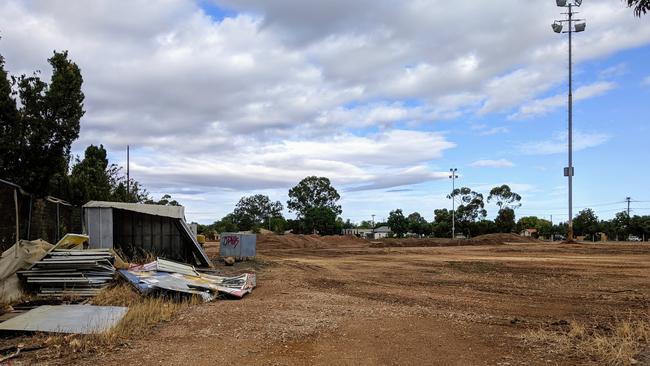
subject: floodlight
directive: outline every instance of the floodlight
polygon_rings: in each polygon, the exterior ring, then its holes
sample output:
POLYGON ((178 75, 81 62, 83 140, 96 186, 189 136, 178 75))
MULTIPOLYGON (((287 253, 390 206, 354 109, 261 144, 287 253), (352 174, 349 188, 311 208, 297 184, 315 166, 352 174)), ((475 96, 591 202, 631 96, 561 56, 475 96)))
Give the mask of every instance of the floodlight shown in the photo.
POLYGON ((582 3, 582 0, 575 0, 575 6, 580 7, 582 3))
POLYGON ((585 30, 586 26, 586 22, 581 22, 583 23, 576 23, 575 26, 575 31, 577 32, 581 32, 585 30))
POLYGON ((557 33, 561 33, 563 28, 562 24, 557 22, 554 22, 552 25, 552 27, 553 31, 557 33))
POLYGON ((567 0, 556 0, 556 3, 558 7, 565 7, 567 2, 567 0))

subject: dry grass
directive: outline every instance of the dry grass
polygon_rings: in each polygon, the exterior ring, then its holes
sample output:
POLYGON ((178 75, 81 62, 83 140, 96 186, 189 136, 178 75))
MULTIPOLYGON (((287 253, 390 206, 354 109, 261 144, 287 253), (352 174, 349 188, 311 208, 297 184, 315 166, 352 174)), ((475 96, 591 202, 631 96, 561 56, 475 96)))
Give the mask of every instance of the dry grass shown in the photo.
POLYGON ((107 306, 124 306, 130 308, 126 314, 115 327, 103 333, 94 335, 59 335, 47 337, 42 343, 57 349, 62 353, 71 352, 89 352, 110 349, 123 344, 134 337, 146 334, 158 324, 169 321, 179 312, 203 301, 197 298, 156 296, 143 296, 136 292, 131 286, 124 284, 102 290, 92 301, 92 305, 107 306))
POLYGON ((591 358, 608 365, 619 366, 635 365, 640 363, 639 357, 650 349, 650 312, 640 318, 613 321, 612 325, 589 328, 582 324, 572 322, 564 329, 555 331, 542 329, 528 331, 523 337, 525 342, 544 346, 549 350, 556 353, 591 358))

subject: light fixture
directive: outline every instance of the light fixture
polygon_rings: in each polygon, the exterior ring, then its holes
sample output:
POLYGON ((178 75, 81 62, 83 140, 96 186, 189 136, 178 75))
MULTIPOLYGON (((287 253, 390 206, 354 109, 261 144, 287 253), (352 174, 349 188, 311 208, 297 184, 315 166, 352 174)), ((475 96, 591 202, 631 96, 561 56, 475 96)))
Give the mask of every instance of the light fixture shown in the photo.
POLYGON ((555 33, 561 33, 563 28, 562 24, 558 22, 554 22, 552 25, 552 28, 555 33))
POLYGON ((556 3, 558 7, 565 7, 567 3, 567 0, 556 0, 556 3))
POLYGON ((581 22, 583 23, 576 23, 575 26, 575 31, 577 32, 581 32, 585 30, 586 26, 586 22, 581 22))
POLYGON ((582 3, 582 0, 575 0, 575 6, 580 7, 582 3))

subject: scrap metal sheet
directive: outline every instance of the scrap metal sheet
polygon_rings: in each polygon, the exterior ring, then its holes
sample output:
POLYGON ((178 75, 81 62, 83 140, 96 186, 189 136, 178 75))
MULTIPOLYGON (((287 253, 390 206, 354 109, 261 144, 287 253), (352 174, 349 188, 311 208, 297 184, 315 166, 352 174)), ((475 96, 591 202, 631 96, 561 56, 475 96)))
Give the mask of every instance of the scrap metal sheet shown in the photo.
POLYGON ((102 306, 84 305, 55 305, 57 306, 44 305, 31 310, 18 316, 8 320, 0 324, 0 330, 27 331, 65 333, 90 334, 100 333, 110 329, 116 325, 124 316, 129 311, 127 307, 102 306))
POLYGON ((158 288, 159 289, 182 292, 201 295, 205 301, 213 300, 207 295, 213 293, 222 293, 241 298, 246 294, 251 292, 256 285, 256 276, 252 273, 248 273, 232 277, 225 277, 202 274, 198 276, 192 276, 179 273, 174 273, 154 271, 139 271, 119 270, 120 274, 124 276, 130 282, 144 294, 147 294, 158 288))

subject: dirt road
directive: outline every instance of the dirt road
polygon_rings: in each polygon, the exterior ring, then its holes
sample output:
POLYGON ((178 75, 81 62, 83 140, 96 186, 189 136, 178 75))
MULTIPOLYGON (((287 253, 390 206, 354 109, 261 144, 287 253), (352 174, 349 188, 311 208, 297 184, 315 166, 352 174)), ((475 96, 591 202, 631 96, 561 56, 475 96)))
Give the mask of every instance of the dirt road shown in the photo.
POLYGON ((650 247, 641 245, 574 245, 519 244, 493 246, 426 248, 357 248, 265 250, 255 263, 238 263, 233 270, 244 270, 253 265, 258 271, 258 288, 243 300, 221 301, 195 306, 171 322, 160 326, 116 352, 81 356, 60 362, 90 365, 121 365, 125 363, 147 365, 207 365, 228 364, 249 365, 557 365, 599 364, 593 360, 558 354, 544 348, 529 348, 520 337, 526 330, 552 326, 573 320, 595 325, 607 323, 615 318, 647 312, 650 304, 650 247))

